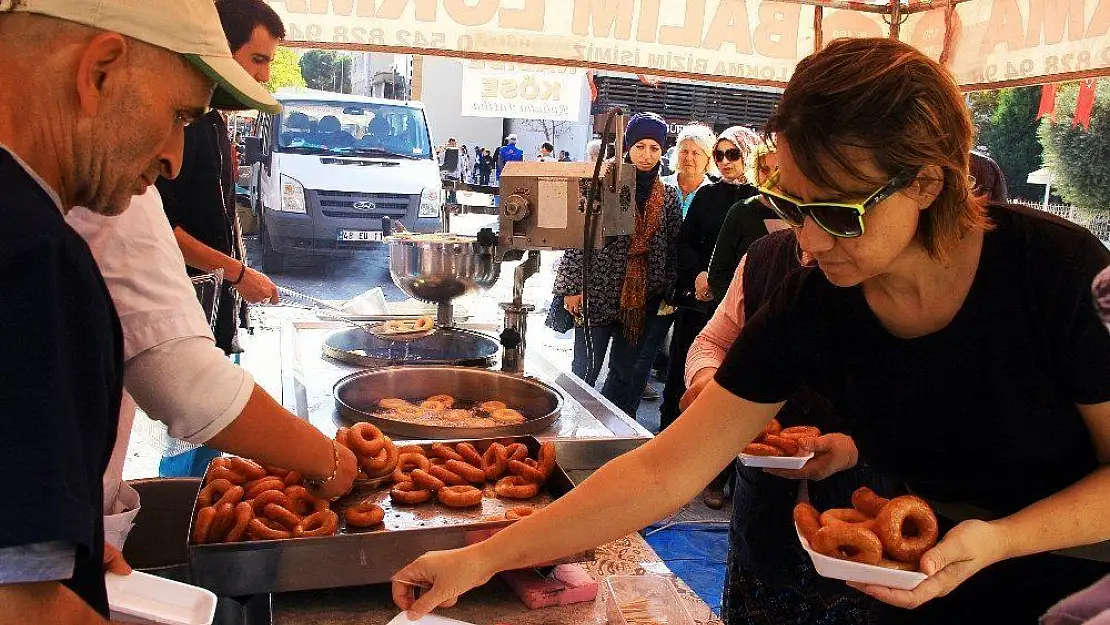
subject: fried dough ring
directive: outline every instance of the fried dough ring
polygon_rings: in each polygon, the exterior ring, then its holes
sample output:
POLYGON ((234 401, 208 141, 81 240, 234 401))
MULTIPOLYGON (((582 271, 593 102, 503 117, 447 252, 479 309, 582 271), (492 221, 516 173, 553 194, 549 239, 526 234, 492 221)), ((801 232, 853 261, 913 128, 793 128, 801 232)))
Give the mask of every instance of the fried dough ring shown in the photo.
POLYGON ((234 523, 226 538, 226 542, 241 542, 246 536, 248 527, 250 522, 254 517, 253 507, 250 502, 243 501, 237 504, 234 509, 234 523))
POLYGON ((743 448, 741 453, 752 456, 773 457, 780 457, 784 455, 783 451, 777 447, 762 443, 750 443, 743 448))
POLYGON ((473 507, 481 504, 483 495, 481 490, 472 486, 466 485, 459 485, 455 486, 447 486, 438 490, 436 494, 439 501, 443 504, 450 507, 457 508, 473 507))
POLYGON ((529 499, 539 494, 539 485, 537 484, 528 482, 519 476, 509 476, 503 478, 496 483, 495 488, 495 493, 500 497, 510 499, 529 499))
POLYGON ((384 398, 378 401, 378 406, 383 409, 388 410, 396 410, 411 406, 411 403, 406 400, 399 398, 384 398))
POLYGON ((482 468, 487 479, 493 481, 500 479, 508 469, 508 455, 504 446, 500 443, 494 442, 490 446, 485 452, 482 457, 482 468))
POLYGON ((486 480, 485 472, 480 468, 474 466, 463 461, 453 460, 447 460, 444 466, 447 470, 458 475, 470 483, 483 484, 486 480))
POLYGON ((385 445, 385 438, 380 429, 372 424, 365 422, 359 422, 352 426, 347 436, 348 446, 353 452, 362 457, 372 457, 378 455, 385 445))
POLYGON ((276 504, 288 510, 293 508, 292 500, 281 490, 269 490, 261 493, 249 502, 252 507, 252 511, 255 516, 261 515, 261 510, 268 504, 276 504))
POLYGON ((344 513, 344 517, 348 526, 353 527, 362 528, 371 527, 380 524, 384 521, 384 510, 378 504, 368 501, 362 501, 347 508, 344 513))
POLYGON ((793 511, 793 519, 803 537, 809 542, 812 548, 814 536, 821 527, 820 514, 812 505, 806 502, 797 503, 793 511))
POLYGON ((266 518, 256 517, 249 522, 248 527, 248 535, 257 540, 270 540, 287 539, 292 537, 292 533, 276 522, 266 518))
POLYGON ((478 405, 478 409, 491 414, 494 411, 507 408, 507 404, 503 402, 495 400, 492 400, 483 402, 478 405))
POLYGON ((457 452, 448 445, 436 442, 431 445, 429 455, 447 460, 454 460, 463 461, 464 457, 457 452))
POLYGON ((426 502, 430 500, 432 496, 432 491, 421 489, 413 482, 404 482, 406 483, 396 484, 390 491, 390 497, 393 502, 401 504, 414 505, 426 502))
POLYGON ((872 517, 877 517, 879 513, 882 509, 890 500, 880 496, 868 487, 865 486, 855 490, 851 497, 851 502, 856 509, 872 517))
POLYGON ((778 435, 785 438, 796 439, 802 438, 817 437, 821 435, 821 431, 817 428, 813 426, 794 426, 792 427, 782 429, 778 435))
POLYGON ((918 562, 923 554, 936 544, 939 534, 939 529, 936 515, 927 503, 919 497, 907 495, 894 498, 880 511, 875 520, 875 531, 889 555, 894 559, 906 562, 918 562))
POLYGON ((446 465, 440 465, 432 464, 427 471, 431 475, 441 480, 447 485, 465 485, 469 482, 458 474, 446 468, 446 465))
POLYGON ((338 517, 335 512, 329 509, 316 512, 304 518, 293 530, 293 536, 296 538, 308 537, 329 536, 334 534, 338 528, 338 517))
POLYGON ((456 445, 455 449, 456 453, 462 456, 463 461, 475 467, 481 468, 482 464, 482 456, 472 444, 468 442, 463 442, 456 445))
POLYGON ((503 424, 517 424, 526 422, 526 417, 520 412, 514 409, 508 408, 496 410, 490 413, 491 418, 496 422, 503 424))
POLYGON ((870 530, 859 526, 840 523, 821 527, 814 535, 812 546, 815 551, 831 557, 866 564, 874 565, 879 563, 883 556, 883 545, 877 536, 870 530))
POLYGON ((874 519, 862 512, 853 508, 835 508, 826 511, 820 515, 821 526, 825 526, 837 524, 861 525, 872 529, 874 519))
POLYGON ((427 490, 436 491, 447 486, 442 480, 421 469, 416 469, 411 472, 412 481, 420 488, 427 490))

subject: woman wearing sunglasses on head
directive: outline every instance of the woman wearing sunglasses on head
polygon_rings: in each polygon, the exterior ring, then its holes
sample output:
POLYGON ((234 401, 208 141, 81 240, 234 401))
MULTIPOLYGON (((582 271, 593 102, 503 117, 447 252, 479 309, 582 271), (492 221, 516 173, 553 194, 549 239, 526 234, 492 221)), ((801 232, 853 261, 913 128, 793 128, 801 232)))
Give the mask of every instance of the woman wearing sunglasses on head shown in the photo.
MULTIPOLYGON (((1089 284, 1110 261, 1110 253, 1085 229, 1036 211, 984 202, 969 192, 968 161, 973 129, 962 95, 946 69, 906 44, 890 39, 841 39, 799 63, 767 128, 776 135, 778 173, 764 189, 785 219, 795 224, 799 246, 817 262, 792 274, 747 324, 712 381, 674 424, 644 446, 617 458, 547 508, 480 543, 458 551, 429 553, 397 574, 399 579, 434 583, 414 608, 419 613, 449 601, 500 571, 551 560, 614 539, 648 524, 688 501, 764 427, 796 389, 807 385, 831 402, 862 454, 878 472, 900 480, 931 504, 941 518, 941 540, 920 559, 928 578, 912 591, 856 586, 877 599, 873 623, 1033 623, 1052 603, 1098 579, 1110 569, 1088 546, 1110 538, 1110 341, 1089 301, 1089 284)), ((813 459, 833 469, 850 467, 854 458, 844 449, 813 459)), ((413 606, 407 588, 398 582, 393 593, 403 608, 413 606)))
MULTIPOLYGON (((655 357, 670 325, 670 316, 660 316, 660 305, 674 283, 677 257, 676 244, 682 217, 677 187, 663 183, 659 175, 660 162, 667 129, 665 121, 654 113, 639 113, 629 118, 624 141, 630 147, 624 156, 636 169, 635 197, 637 210, 635 232, 629 236, 618 236, 593 254, 589 276, 589 309, 583 323, 576 325, 572 371, 592 385, 597 380, 607 350, 612 343, 607 375, 601 393, 629 415, 635 417, 655 357)), ((583 267, 581 250, 573 249, 565 252, 558 267, 553 292, 562 298, 565 309, 578 319, 582 316, 583 267)))
MULTIPOLYGON (((706 276, 709 291, 716 294, 718 300, 723 297, 740 261, 752 240, 751 233, 767 233, 767 219, 779 221, 758 193, 752 193, 745 203, 735 203, 730 209, 720 225, 706 276)), ((775 160, 774 148, 759 138, 759 143, 755 144, 745 160, 751 165, 749 174, 757 188, 763 185, 774 170, 775 160)), ((745 167, 744 163, 736 163, 737 168, 745 167)))

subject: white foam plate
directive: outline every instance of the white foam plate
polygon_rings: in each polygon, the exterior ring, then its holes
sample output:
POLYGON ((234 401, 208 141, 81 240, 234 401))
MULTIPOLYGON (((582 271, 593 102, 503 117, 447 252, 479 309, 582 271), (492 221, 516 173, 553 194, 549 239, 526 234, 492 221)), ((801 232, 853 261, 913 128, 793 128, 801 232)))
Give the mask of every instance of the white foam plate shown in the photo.
POLYGON ((818 574, 824 577, 841 580, 877 585, 903 590, 913 590, 928 577, 923 573, 886 568, 874 565, 869 565, 835 558, 813 551, 808 542, 800 533, 795 525, 799 540, 812 561, 818 574))
POLYGON ((124 576, 111 573, 105 573, 105 582, 112 621, 128 623, 145 623, 163 625, 211 625, 215 613, 217 598, 213 593, 205 589, 141 572, 135 571, 129 575, 124 576))
POLYGON ((801 469, 814 455, 813 451, 808 453, 794 456, 759 456, 740 453, 739 455, 740 461, 744 466, 756 468, 791 469, 801 469))

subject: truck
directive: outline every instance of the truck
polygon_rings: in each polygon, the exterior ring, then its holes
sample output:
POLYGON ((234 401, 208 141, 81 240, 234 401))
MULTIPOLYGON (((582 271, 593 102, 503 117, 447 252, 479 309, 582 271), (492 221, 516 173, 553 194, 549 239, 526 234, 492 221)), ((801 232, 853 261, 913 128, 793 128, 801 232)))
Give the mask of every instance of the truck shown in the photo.
POLYGON ((283 105, 280 114, 260 116, 255 135, 244 140, 245 164, 251 166, 249 202, 259 226, 264 271, 281 272, 288 255, 349 256, 384 244, 384 230, 399 224, 412 232, 435 232, 440 229, 445 199, 438 163, 422 102, 398 101, 305 89, 280 90, 274 96, 283 105))

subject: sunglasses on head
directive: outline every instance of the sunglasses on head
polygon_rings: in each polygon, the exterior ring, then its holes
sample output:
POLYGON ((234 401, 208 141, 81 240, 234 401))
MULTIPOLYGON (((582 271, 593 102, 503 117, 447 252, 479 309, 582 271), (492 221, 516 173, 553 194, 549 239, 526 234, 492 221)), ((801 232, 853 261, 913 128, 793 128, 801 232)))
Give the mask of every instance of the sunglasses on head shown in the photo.
POLYGON ((720 162, 726 159, 730 161, 736 161, 741 160, 743 153, 739 148, 732 148, 723 151, 721 150, 713 150, 713 156, 716 162, 720 162))
POLYGON ((865 231, 863 217, 865 213, 883 201, 912 184, 918 173, 917 168, 899 173, 860 203, 819 202, 805 203, 776 189, 780 172, 775 171, 758 192, 768 206, 781 218, 793 227, 801 227, 807 215, 813 219, 815 223, 830 235, 841 238, 852 238, 861 236, 865 231))

